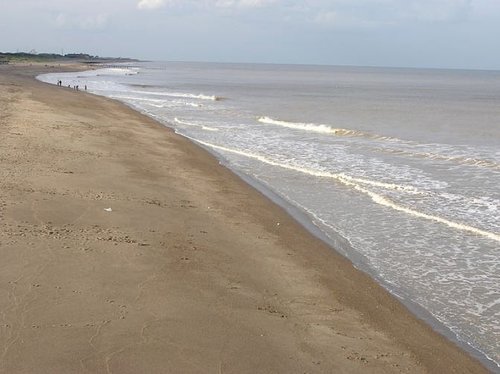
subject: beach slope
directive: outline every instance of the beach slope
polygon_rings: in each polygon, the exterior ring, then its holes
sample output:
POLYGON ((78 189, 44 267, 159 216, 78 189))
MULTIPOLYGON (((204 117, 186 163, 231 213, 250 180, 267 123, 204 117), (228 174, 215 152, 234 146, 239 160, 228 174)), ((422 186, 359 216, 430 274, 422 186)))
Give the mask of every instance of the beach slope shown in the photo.
POLYGON ((434 373, 482 373, 487 371, 476 361, 411 315, 400 303, 368 277, 295 222, 285 212, 223 167, 207 152, 150 119, 114 101, 34 81, 33 75, 48 68, 0 66, 0 373, 434 373))

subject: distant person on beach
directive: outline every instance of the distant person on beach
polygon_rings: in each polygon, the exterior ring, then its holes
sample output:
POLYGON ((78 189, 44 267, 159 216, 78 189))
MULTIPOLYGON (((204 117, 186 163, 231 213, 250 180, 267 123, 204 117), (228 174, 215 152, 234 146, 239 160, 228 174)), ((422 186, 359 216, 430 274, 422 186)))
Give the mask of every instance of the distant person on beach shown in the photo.
POLYGON ((87 85, 85 85, 84 89, 85 87, 85 91, 87 91, 87 85))

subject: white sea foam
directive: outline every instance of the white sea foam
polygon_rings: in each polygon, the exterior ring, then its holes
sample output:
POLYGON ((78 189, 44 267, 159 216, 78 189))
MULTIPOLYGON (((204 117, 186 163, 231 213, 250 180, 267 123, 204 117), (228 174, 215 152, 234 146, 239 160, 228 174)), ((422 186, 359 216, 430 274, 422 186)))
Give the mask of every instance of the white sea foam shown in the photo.
POLYGON ((294 129, 327 134, 341 135, 347 132, 350 132, 350 130, 335 128, 328 125, 321 124, 307 123, 297 123, 278 120, 273 119, 269 117, 261 117, 257 120, 262 123, 268 124, 290 128, 294 129))
POLYGON ((179 118, 174 118, 174 122, 175 122, 182 125, 189 126, 197 127, 207 131, 219 131, 219 129, 212 127, 199 124, 181 120, 177 119, 179 118))
POLYGON ((258 121, 265 124, 269 124, 288 128, 300 130, 308 132, 313 132, 338 136, 364 137, 373 139, 398 141, 399 139, 387 136, 377 135, 368 133, 361 131, 342 128, 337 128, 330 125, 313 123, 291 122, 273 119, 269 117, 265 116, 260 118, 259 116, 258 121))
POLYGON ((95 70, 91 70, 78 73, 78 78, 86 78, 100 76, 124 76, 137 75, 140 69, 136 68, 129 68, 125 67, 121 68, 114 67, 116 68, 100 68, 95 70))
MULTIPOLYGON (((257 120, 262 123, 285 127, 304 131, 335 135, 336 136, 343 136, 364 137, 373 139, 399 141, 410 145, 415 143, 409 141, 405 141, 392 137, 385 136, 367 133, 362 131, 337 128, 324 124, 309 123, 291 122, 274 119, 267 117, 261 117, 257 120)), ((447 161, 465 165, 482 167, 496 169, 500 169, 500 164, 492 160, 487 160, 475 157, 464 155, 446 155, 434 152, 423 152, 400 149, 377 148, 380 150, 390 153, 404 155, 412 157, 425 158, 441 161, 447 161)))
POLYGON ((159 99, 151 98, 140 96, 128 96, 126 90, 123 94, 108 94, 107 96, 115 99, 124 100, 130 100, 143 102, 149 105, 159 108, 163 108, 169 106, 172 104, 187 106, 194 107, 202 107, 202 104, 180 101, 165 101, 168 99, 159 99))
POLYGON ((137 75, 139 72, 139 70, 135 68, 107 68, 103 69, 99 69, 97 72, 102 75, 102 74, 107 75, 137 75))
POLYGON ((400 191, 412 194, 416 194, 421 195, 427 194, 427 192, 421 190, 415 187, 411 186, 397 184, 391 183, 387 183, 376 181, 360 178, 355 178, 347 175, 343 173, 339 173, 338 176, 343 178, 346 180, 351 181, 357 183, 369 185, 382 188, 400 191))
POLYGON ((176 104, 183 105, 193 107, 199 108, 204 106, 203 105, 199 103, 188 102, 175 100, 172 102, 176 104))
POLYGON ((106 96, 114 99, 123 100, 131 100, 145 102, 150 104, 151 103, 161 103, 166 104, 165 100, 163 99, 156 99, 141 97, 136 96, 132 96, 116 95, 111 94, 106 96))
POLYGON ((130 92, 149 95, 163 96, 179 98, 185 98, 203 100, 217 101, 222 99, 223 98, 213 95, 198 94, 186 93, 158 91, 147 91, 131 90, 130 92))
MULTIPOLYGON (((192 140, 211 148, 257 160, 266 164, 318 177, 335 179, 343 184, 352 188, 370 197, 372 201, 378 204, 412 216, 440 223, 451 228, 482 236, 495 241, 500 242, 500 234, 487 231, 465 224, 452 221, 438 216, 425 213, 395 203, 389 199, 358 184, 361 180, 341 174, 309 169, 297 166, 282 163, 271 160, 266 157, 248 152, 229 148, 213 144, 190 137, 192 140)), ((379 185, 379 182, 363 180, 363 184, 379 185)))

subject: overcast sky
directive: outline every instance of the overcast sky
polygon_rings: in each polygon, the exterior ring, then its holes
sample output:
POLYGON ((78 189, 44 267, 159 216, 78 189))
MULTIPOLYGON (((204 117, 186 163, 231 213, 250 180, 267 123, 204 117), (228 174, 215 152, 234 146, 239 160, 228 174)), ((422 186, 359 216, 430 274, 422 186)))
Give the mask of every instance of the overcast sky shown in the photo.
POLYGON ((119 56, 155 60, 289 63, 376 66, 437 67, 500 69, 500 0, 201 0, 0 0, 0 51, 29 51, 33 49, 40 52, 83 52, 105 56, 119 56))

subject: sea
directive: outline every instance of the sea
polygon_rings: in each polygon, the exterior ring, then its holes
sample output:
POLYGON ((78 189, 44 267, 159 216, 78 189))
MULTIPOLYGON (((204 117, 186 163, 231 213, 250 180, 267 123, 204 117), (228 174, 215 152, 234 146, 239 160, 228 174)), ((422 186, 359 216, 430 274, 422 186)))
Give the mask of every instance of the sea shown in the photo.
POLYGON ((479 358, 493 371, 500 371, 500 71, 486 71, 294 65, 169 62, 139 62, 100 67, 90 71, 41 75, 37 78, 47 83, 75 86, 94 94, 118 100, 151 117, 214 154, 220 162, 281 204, 356 266, 371 275, 420 318, 479 358))

